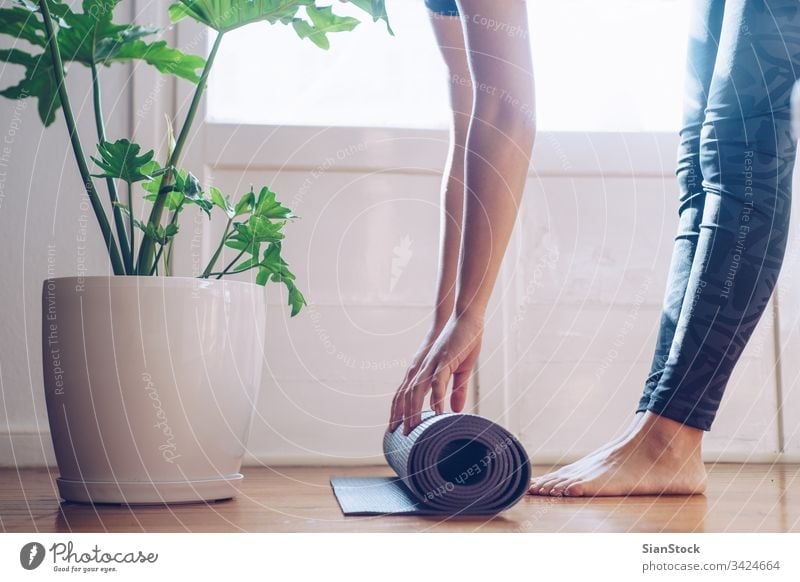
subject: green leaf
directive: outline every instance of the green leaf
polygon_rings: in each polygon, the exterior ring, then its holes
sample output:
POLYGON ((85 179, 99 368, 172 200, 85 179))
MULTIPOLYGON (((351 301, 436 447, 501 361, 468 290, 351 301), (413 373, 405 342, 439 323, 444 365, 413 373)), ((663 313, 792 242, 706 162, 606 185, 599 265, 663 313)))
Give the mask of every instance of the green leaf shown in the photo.
POLYGON ((37 98, 38 104, 38 113, 44 125, 48 126, 53 123, 60 103, 54 68, 52 61, 47 53, 35 56, 30 55, 18 49, 0 49, 0 61, 25 67, 23 79, 17 84, 0 91, 1 96, 11 99, 37 98))
POLYGON ((374 23, 382 19, 385 23, 388 31, 391 35, 395 35, 390 25, 385 5, 385 0, 349 0, 350 3, 366 12, 372 16, 374 23))
MULTIPOLYGON (((308 38, 323 49, 328 47, 327 33, 352 30, 359 22, 356 18, 335 15, 331 6, 318 6, 314 0, 179 0, 170 6, 169 11, 171 19, 176 22, 186 17, 192 18, 222 33, 256 22, 261 22, 291 24, 300 38, 308 38), (305 8, 305 14, 309 20, 302 18, 301 8, 305 8)), ((383 19, 388 24, 385 8, 385 0, 351 2, 372 17, 373 20, 383 19)))
POLYGON ((15 39, 24 40, 36 46, 42 47, 46 47, 46 36, 43 27, 38 25, 37 14, 32 10, 21 7, 8 8, 0 9, 0 34, 5 34, 15 39))
POLYGON ((307 38, 319 47, 326 50, 331 46, 326 35, 331 32, 351 31, 360 23, 357 19, 350 17, 342 17, 334 14, 331 7, 318 8, 312 5, 306 6, 306 13, 311 22, 298 18, 294 19, 292 23, 296 33, 301 38, 307 38))
POLYGON ((256 278, 256 284, 263 286, 269 281, 270 273, 268 269, 263 266, 259 268, 256 278))
POLYGON ((253 250, 256 248, 251 241, 245 241, 239 238, 230 238, 226 241, 225 246, 240 251, 249 249, 253 250))
POLYGON ((254 22, 263 21, 274 23, 293 16, 297 11, 307 0, 180 0, 170 6, 169 13, 172 21, 176 22, 188 16, 202 23, 219 32, 226 32, 254 22))
POLYGON ((233 274, 238 273, 246 271, 258 265, 259 265, 259 258, 257 254, 251 257, 244 261, 236 265, 232 272, 233 274))
POLYGON ((262 187, 255 205, 254 213, 261 217, 273 219, 284 219, 293 217, 290 209, 284 206, 276 200, 276 193, 272 191, 267 187, 262 187))
POLYGON ((282 247, 280 243, 273 243, 268 246, 263 255, 256 278, 256 283, 260 285, 264 285, 270 280, 277 282, 283 282, 287 289, 288 293, 288 303, 291 307, 291 316, 297 315, 306 303, 305 299, 294 282, 295 278, 294 274, 289 270, 289 265, 283 258, 281 254, 282 247))
POLYGON ((254 193, 251 187, 251 190, 245 194, 244 194, 235 207, 235 216, 239 216, 251 213, 255 207, 256 202, 254 193))
POLYGON ((205 65, 205 59, 195 55, 188 55, 175 48, 169 47, 165 41, 158 41, 149 44, 140 40, 128 42, 121 45, 104 63, 110 60, 119 61, 137 59, 142 60, 155 67, 162 73, 169 74, 185 79, 196 84, 200 78, 199 73, 205 65))
POLYGON ((210 212, 213 207, 212 202, 205 197, 199 180, 191 173, 182 172, 180 178, 180 190, 183 195, 184 201, 198 206, 210 217, 210 212))
POLYGON ((234 218, 236 213, 235 209, 230 203, 229 199, 222 194, 220 190, 211 185, 210 190, 211 202, 215 205, 223 210, 230 219, 234 218))
POLYGON ((145 223, 139 220, 134 220, 134 225, 152 238, 157 243, 161 245, 166 245, 179 231, 178 225, 173 223, 169 223, 166 228, 161 225, 154 225, 150 223, 145 223))
POLYGON ((165 238, 169 239, 175 236, 178 232, 178 225, 174 223, 169 223, 166 227, 164 232, 165 238))
POLYGON ((152 180, 152 176, 146 171, 155 169, 153 162, 154 151, 150 150, 139 157, 140 146, 125 139, 121 139, 114 142, 103 142, 98 147, 100 159, 93 157, 91 158, 104 172, 92 176, 120 179, 130 184, 145 180, 152 180))
POLYGON ((257 242, 277 242, 285 238, 282 232, 285 222, 273 222, 266 218, 256 215, 252 215, 248 222, 249 229, 252 235, 252 239, 257 242))
POLYGON ((291 307, 291 317, 296 316, 301 310, 303 306, 307 305, 306 301, 303 295, 294 283, 293 281, 284 280, 284 283, 288 291, 288 303, 291 307))

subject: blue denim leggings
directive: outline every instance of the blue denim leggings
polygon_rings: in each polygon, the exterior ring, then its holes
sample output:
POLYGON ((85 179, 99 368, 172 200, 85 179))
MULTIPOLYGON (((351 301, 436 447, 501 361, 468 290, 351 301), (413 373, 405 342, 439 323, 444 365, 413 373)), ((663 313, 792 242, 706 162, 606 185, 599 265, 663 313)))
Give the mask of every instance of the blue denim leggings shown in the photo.
POLYGON ((455 0, 425 0, 426 6, 432 11, 439 14, 450 16, 459 16, 459 11, 455 0))
POLYGON ((728 380, 775 287, 786 246, 790 210, 792 173, 797 145, 790 132, 790 94, 794 81, 800 74, 800 2, 796 0, 695 0, 690 31, 683 128, 680 133, 677 174, 680 198, 678 233, 675 240, 655 354, 637 411, 649 411, 707 431, 711 427, 728 380))

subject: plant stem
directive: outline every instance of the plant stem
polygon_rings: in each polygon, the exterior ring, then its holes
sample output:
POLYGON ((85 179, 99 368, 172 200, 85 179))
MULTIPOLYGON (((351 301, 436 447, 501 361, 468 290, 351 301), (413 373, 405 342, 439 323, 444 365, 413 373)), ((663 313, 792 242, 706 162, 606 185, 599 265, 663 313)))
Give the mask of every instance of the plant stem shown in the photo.
MULTIPOLYGON (((169 241, 167 251, 164 260, 164 267, 165 275, 168 276, 170 275, 170 270, 171 258, 175 237, 173 236, 169 241)), ((173 213, 170 219, 169 224, 177 225, 177 222, 179 214, 185 201, 183 198, 174 212, 173 213)))
MULTIPOLYGON (((133 236, 134 238, 132 201, 130 197, 130 184, 128 185, 129 191, 129 204, 131 231, 131 243, 129 247, 125 229, 125 225, 121 210, 116 204, 118 199, 116 184, 113 178, 107 177, 106 182, 110 199, 112 203, 112 210, 120 249, 127 274, 134 275, 133 254, 133 236)), ((92 63, 91 68, 93 92, 94 113, 98 139, 101 144, 106 142, 106 136, 102 110, 101 86, 99 80, 99 75, 96 64, 92 63)))
POLYGON ((150 277, 151 276, 157 273, 158 266, 158 262, 163 252, 166 245, 161 245, 155 257, 155 259, 152 268, 149 273, 150 277))
POLYGON ((200 278, 207 278, 211 275, 211 271, 213 267, 218 259, 224 247, 224 243, 225 243, 228 236, 230 227, 233 219, 229 217, 229 219, 224 230, 224 232, 220 242, 215 252, 212 256, 209 262, 203 272, 200 278))
MULTIPOLYGON (((193 98, 178 137, 173 151, 167 164, 168 170, 165 174, 157 196, 155 200, 148 219, 148 223, 157 226, 160 222, 169 189, 164 189, 172 185, 174 168, 178 163, 203 95, 211 69, 223 37, 223 33, 218 33, 194 93, 193 98)), ((137 272, 149 271, 152 267, 152 262, 154 251, 154 240, 146 234, 143 238, 138 257, 138 263, 137 272)))
POLYGON ((131 265, 130 274, 137 274, 136 271, 134 262, 135 252, 135 239, 136 235, 135 226, 135 221, 133 203, 133 184, 129 182, 127 183, 128 193, 128 206, 129 214, 128 212, 130 237, 130 259, 131 265))
POLYGON ((216 279, 220 279, 230 271, 230 270, 235 264, 244 254, 247 249, 246 248, 241 250, 238 254, 221 273, 219 273, 216 279))
POLYGON ((66 88, 63 70, 63 65, 49 8, 46 0, 39 0, 39 5, 41 10, 51 56, 54 67, 56 83, 74 155, 88 196, 103 236, 109 255, 114 275, 125 275, 125 268, 121 258, 102 204, 98 196, 91 177, 81 144, 66 88))

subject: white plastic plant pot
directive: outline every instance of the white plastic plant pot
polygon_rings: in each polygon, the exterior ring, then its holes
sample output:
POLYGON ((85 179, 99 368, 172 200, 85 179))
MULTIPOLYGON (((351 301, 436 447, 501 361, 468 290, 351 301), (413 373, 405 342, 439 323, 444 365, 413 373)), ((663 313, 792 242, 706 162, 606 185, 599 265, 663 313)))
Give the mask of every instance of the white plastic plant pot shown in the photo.
POLYGON ((209 501, 234 497, 242 477, 240 469, 261 380, 266 309, 264 287, 244 282, 174 277, 118 277, 55 278, 44 281, 42 301, 44 386, 51 433, 60 475, 57 482, 61 498, 79 502, 141 504, 209 501))

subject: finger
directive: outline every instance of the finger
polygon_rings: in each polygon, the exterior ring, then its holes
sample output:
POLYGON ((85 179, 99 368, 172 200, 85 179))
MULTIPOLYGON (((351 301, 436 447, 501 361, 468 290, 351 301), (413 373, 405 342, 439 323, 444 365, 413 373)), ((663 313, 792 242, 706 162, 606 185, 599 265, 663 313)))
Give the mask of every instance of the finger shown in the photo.
POLYGON ((434 376, 431 386, 431 395, 430 404, 436 415, 444 413, 444 404, 447 388, 450 378, 450 371, 448 367, 444 367, 438 369, 434 376))
POLYGON ((402 420, 402 413, 404 406, 405 391, 407 390, 409 382, 410 370, 409 370, 400 386, 395 393, 391 404, 388 431, 392 432, 395 430, 402 420))
POLYGON ((464 408, 467 398, 469 381, 471 374, 471 369, 467 371, 461 371, 454 374, 453 383, 453 388, 451 396, 451 409, 455 412, 461 412, 464 408))
POLYGON ((402 420, 403 426, 403 434, 407 435, 411 432, 410 419, 413 407, 413 394, 416 385, 412 383, 404 393, 402 420))
POLYGON ((434 369, 436 364, 430 363, 425 365, 412 382, 408 388, 405 401, 404 422, 404 434, 408 435, 419 422, 419 413, 421 409, 424 398, 429 389, 434 369))
POLYGON ((394 432, 400 424, 402 420, 402 411, 403 409, 402 404, 404 400, 405 393, 404 384, 395 394, 391 405, 388 429, 389 432, 394 432))
POLYGON ((441 399, 443 400, 451 374, 448 366, 437 366, 432 374, 426 377, 426 383, 422 384, 421 388, 414 391, 412 402, 411 425, 412 430, 422 422, 421 417, 421 412, 425 398, 429 390, 441 393, 441 399))
POLYGON ((390 410, 390 417, 388 429, 389 432, 394 432, 402 421, 403 419, 405 392, 417 374, 420 366, 420 362, 414 362, 409 366, 401 383, 393 398, 390 410))

